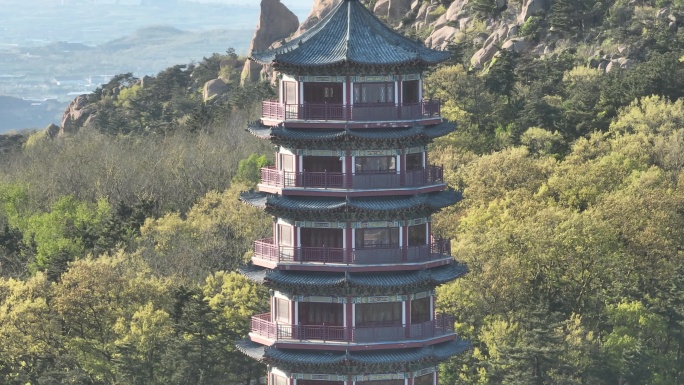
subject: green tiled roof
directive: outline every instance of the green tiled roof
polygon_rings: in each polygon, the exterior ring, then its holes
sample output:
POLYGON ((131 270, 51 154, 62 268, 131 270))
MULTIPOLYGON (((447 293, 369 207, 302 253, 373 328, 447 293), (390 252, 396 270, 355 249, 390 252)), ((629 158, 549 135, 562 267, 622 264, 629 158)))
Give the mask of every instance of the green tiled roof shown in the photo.
POLYGON ((364 214, 371 217, 378 215, 375 219, 380 220, 384 217, 390 217, 394 219, 402 218, 413 213, 427 213, 434 212, 456 203, 462 199, 462 193, 452 190, 441 191, 424 194, 401 196, 355 197, 284 196, 252 191, 241 194, 241 200, 253 206, 266 209, 269 213, 279 216, 295 216, 298 220, 316 219, 319 215, 336 214, 346 214, 350 216, 357 214, 364 214))
POLYGON ((244 340, 237 343, 238 349, 248 356, 266 363, 285 366, 290 368, 305 367, 316 367, 323 370, 328 369, 330 374, 344 366, 379 367, 397 365, 412 367, 420 364, 425 365, 438 363, 447 359, 468 349, 470 345, 467 341, 458 339, 434 345, 418 348, 350 352, 336 351, 319 351, 284 349, 263 346, 248 340, 244 340))
POLYGON ((251 280, 272 287, 282 288, 299 294, 327 292, 334 290, 340 291, 346 288, 374 291, 383 293, 398 289, 432 287, 452 281, 467 273, 467 266, 455 261, 447 265, 418 271, 378 272, 360 273, 362 272, 344 273, 318 272, 275 270, 267 269, 250 264, 240 269, 241 273, 251 280))
POLYGON ((295 141, 337 141, 341 142, 351 139, 357 139, 370 141, 418 139, 434 139, 448 134, 452 132, 456 129, 456 124, 449 122, 445 122, 435 125, 425 126, 361 129, 314 129, 275 127, 268 127, 258 124, 253 124, 247 127, 248 131, 259 138, 272 140, 276 144, 295 141))
POLYGON ((307 67, 316 67, 347 63, 361 65, 396 66, 406 64, 434 64, 447 60, 450 56, 449 52, 429 49, 420 42, 408 38, 396 32, 381 21, 358 0, 343 0, 327 16, 309 30, 276 48, 265 51, 252 53, 251 59, 261 64, 267 64, 307 67))

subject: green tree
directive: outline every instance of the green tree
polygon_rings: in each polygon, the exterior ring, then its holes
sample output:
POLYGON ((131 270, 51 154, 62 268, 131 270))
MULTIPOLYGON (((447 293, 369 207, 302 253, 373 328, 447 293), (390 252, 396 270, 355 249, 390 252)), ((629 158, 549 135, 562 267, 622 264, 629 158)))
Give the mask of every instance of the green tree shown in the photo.
POLYGON ((516 60, 518 55, 516 52, 505 50, 500 50, 498 55, 492 62, 485 76, 485 85, 494 93, 510 98, 514 90, 515 84, 517 80, 517 76, 515 72, 516 64, 516 60))
POLYGON ((563 76, 564 96, 561 108, 564 115, 564 119, 567 123, 566 135, 571 138, 575 138, 588 135, 594 128, 597 112, 597 105, 599 101, 601 83, 603 74, 600 70, 582 66, 577 66, 566 72, 563 76))
POLYGON ((244 185, 236 184, 222 193, 210 192, 199 201, 186 215, 185 219, 178 213, 171 213, 157 219, 149 219, 141 229, 140 252, 153 270, 163 275, 172 275, 196 282, 202 281, 208 274, 220 271, 229 271, 242 264, 254 240, 264 237, 269 229, 268 223, 269 219, 262 211, 241 203, 238 194, 248 188, 244 185))
MULTIPOLYGON (((78 366, 97 382, 107 384, 116 384, 120 375, 116 364, 121 361, 117 356, 120 351, 119 346, 126 341, 125 335, 132 333, 130 328, 136 328, 135 314, 146 306, 152 306, 152 309, 170 309, 169 280, 156 278, 151 275, 149 270, 139 258, 121 253, 112 257, 101 257, 96 260, 88 259, 74 262, 53 289, 53 305, 64 334, 69 337, 64 340, 64 347, 73 354, 78 366)), ((142 336, 129 336, 130 340, 140 344, 142 336)), ((144 347, 137 345, 137 354, 144 354, 144 347)))
POLYGON ((266 155, 251 154, 248 158, 244 159, 239 162, 238 171, 235 180, 237 182, 255 186, 261 179, 261 168, 266 167, 272 164, 266 155))
POLYGON ((165 367, 162 358, 166 356, 166 351, 170 346, 171 337, 173 333, 173 326, 169 315, 164 309, 155 309, 153 303, 149 303, 140 307, 129 319, 120 317, 114 326, 114 330, 120 337, 114 342, 116 349, 114 355, 114 359, 117 363, 118 370, 122 378, 122 382, 141 385, 152 384, 167 384, 169 367, 165 367))
POLYGON ((632 383, 675 384, 676 378, 670 377, 676 365, 675 356, 668 354, 664 346, 667 342, 667 322, 663 317, 648 311, 640 302, 625 302, 607 307, 607 314, 613 330, 604 338, 604 347, 612 373, 612 377, 632 383))

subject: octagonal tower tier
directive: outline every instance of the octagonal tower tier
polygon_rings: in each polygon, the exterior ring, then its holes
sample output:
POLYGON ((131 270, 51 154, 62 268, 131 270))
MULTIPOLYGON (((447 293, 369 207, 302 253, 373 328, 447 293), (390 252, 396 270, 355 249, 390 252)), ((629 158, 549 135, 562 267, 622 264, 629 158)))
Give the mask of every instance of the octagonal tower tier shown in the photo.
POLYGON ((391 30, 356 0, 343 0, 315 27, 272 50, 252 53, 252 60, 273 67, 279 74, 279 100, 263 102, 262 119, 247 128, 252 134, 271 141, 277 149, 275 166, 262 169, 258 191, 242 194, 243 202, 262 208, 274 217, 272 237, 255 241, 253 261, 242 270, 246 276, 271 288, 271 312, 253 316, 250 337, 239 345, 242 351, 268 365, 268 385, 438 385, 437 364, 469 347, 454 332, 454 317, 435 312, 435 287, 460 277, 468 270, 451 256, 450 241, 432 236, 432 214, 461 200, 461 193, 446 188, 441 166, 430 164, 427 147, 434 139, 452 132, 456 126, 441 119, 439 101, 422 99, 422 73, 427 67, 448 59, 448 52, 432 50, 391 30))

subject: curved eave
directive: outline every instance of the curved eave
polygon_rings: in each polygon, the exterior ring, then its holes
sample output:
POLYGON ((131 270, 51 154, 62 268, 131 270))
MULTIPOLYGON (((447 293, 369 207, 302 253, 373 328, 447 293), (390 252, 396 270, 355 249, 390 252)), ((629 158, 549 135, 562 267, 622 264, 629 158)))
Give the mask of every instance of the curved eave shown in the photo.
POLYGON ((418 271, 345 273, 315 272, 272 270, 249 264, 238 270, 240 273, 256 283, 263 284, 269 287, 275 287, 304 292, 324 288, 342 288, 380 290, 389 289, 393 290, 416 287, 435 286, 450 282, 463 276, 468 272, 468 267, 455 261, 447 265, 418 271))
POLYGON ((409 195, 366 197, 333 197, 282 195, 274 195, 263 192, 251 191, 241 193, 240 198, 243 202, 255 207, 264 209, 275 216, 292 215, 299 217, 319 216, 329 214, 347 215, 351 217, 357 215, 371 216, 376 215, 386 216, 391 215, 404 218, 412 213, 433 213, 459 202, 462 198, 461 192, 449 189, 425 194, 409 195))
POLYGON ((409 127, 371 128, 354 129, 334 128, 319 129, 289 128, 280 126, 270 127, 255 123, 248 125, 247 130, 253 135, 261 139, 268 139, 277 144, 292 141, 310 142, 329 141, 341 142, 350 140, 385 141, 392 141, 414 139, 430 140, 447 135, 456 130, 456 123, 444 121, 442 123, 428 126, 416 125, 409 127))
POLYGON ((274 60, 270 61, 263 61, 259 60, 254 57, 249 57, 249 59, 262 66, 271 66, 277 70, 281 68, 300 68, 304 69, 308 68, 313 69, 346 67, 374 67, 385 68, 390 67, 394 68, 409 67, 426 67, 438 64, 449 59, 450 55, 445 55, 445 58, 437 60, 429 61, 419 58, 408 60, 392 62, 385 62, 381 63, 373 62, 364 62, 346 59, 337 61, 312 64, 304 64, 292 63, 285 61, 274 60))
POLYGON ((462 353, 470 348, 470 342, 456 338, 456 340, 419 348, 371 351, 331 352, 314 352, 302 350, 289 350, 263 346, 248 340, 243 340, 236 343, 236 347, 244 354, 263 363, 293 368, 302 367, 313 367, 334 372, 345 366, 382 367, 397 365, 404 367, 411 367, 420 364, 436 364, 458 354, 462 353))

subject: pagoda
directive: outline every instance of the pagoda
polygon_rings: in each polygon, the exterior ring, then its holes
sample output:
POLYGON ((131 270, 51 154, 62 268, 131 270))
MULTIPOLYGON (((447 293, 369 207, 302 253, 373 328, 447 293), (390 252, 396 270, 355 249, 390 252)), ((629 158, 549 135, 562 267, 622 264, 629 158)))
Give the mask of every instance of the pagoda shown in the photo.
POLYGON ((453 131, 455 126, 441 118, 439 101, 422 99, 423 71, 449 58, 449 52, 433 50, 390 29, 357 0, 342 0, 315 27, 277 47, 263 52, 253 52, 251 59, 276 71, 279 82, 279 99, 263 102, 261 119, 247 128, 254 136, 270 140, 277 150, 275 166, 262 169, 258 191, 244 192, 240 199, 273 215, 273 237, 255 241, 253 259, 241 272, 270 289, 270 313, 252 316, 250 336, 237 346, 242 352, 268 365, 268 385, 438 385, 437 364, 469 348, 455 333, 453 316, 435 313, 435 287, 463 276, 468 269, 451 257, 450 241, 432 236, 431 215, 461 199, 461 194, 445 186, 442 167, 429 164, 427 147, 432 141, 453 131))

